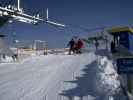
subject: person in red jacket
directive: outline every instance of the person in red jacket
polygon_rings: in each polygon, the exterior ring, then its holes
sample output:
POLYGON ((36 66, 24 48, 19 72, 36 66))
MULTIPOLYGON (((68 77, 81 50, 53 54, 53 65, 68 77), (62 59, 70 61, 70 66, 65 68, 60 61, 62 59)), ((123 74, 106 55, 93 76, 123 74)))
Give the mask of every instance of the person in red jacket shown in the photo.
POLYGON ((79 39, 75 45, 76 53, 81 53, 81 48, 83 48, 83 44, 84 45, 81 39, 79 39))

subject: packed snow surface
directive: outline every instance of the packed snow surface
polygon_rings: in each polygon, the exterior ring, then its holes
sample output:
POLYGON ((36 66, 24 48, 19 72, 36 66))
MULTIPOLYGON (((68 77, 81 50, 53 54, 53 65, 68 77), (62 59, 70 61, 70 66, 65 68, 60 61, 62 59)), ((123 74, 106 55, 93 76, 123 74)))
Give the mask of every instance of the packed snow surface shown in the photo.
POLYGON ((0 100, 82 100, 117 100, 123 100, 117 98, 119 98, 120 95, 122 99, 124 96, 119 92, 120 83, 118 79, 117 80, 118 76, 111 61, 106 57, 97 56, 95 53, 82 53, 84 54, 77 55, 55 54, 50 54, 46 56, 32 56, 21 62, 13 63, 1 63, 0 66, 0 100))

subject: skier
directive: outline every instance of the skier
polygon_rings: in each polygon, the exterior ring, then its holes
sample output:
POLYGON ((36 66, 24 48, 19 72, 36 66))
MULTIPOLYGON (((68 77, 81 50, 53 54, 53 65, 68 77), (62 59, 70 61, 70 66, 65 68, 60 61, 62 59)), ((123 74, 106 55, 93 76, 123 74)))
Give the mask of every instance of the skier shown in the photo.
POLYGON ((6 59, 6 55, 4 53, 3 55, 3 59, 6 59))
POLYGON ((12 58, 14 62, 17 61, 18 61, 18 54, 14 54, 13 53, 12 58))
POLYGON ((69 54, 70 56, 72 51, 74 54, 75 50, 74 51, 75 42, 73 38, 69 41, 69 42, 67 46, 69 46, 69 54))
POLYGON ((76 53, 79 53, 77 54, 81 53, 81 48, 83 48, 83 44, 84 45, 81 39, 79 39, 75 45, 76 53))
POLYGON ((14 61, 18 61, 18 47, 14 52, 12 56, 13 61, 16 62, 14 61))
POLYGON ((97 51, 98 49, 99 43, 97 39, 95 39, 95 45, 97 51))
POLYGON ((115 43, 112 41, 110 45, 111 53, 115 53, 116 49, 115 51, 115 43))

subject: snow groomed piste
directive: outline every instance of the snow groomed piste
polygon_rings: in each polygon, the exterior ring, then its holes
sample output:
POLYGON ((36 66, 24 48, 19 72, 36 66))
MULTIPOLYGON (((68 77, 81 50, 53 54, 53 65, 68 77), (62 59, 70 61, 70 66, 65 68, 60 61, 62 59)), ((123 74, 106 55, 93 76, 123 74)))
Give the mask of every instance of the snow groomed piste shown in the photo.
POLYGON ((65 53, 51 54, 50 54, 46 56, 34 56, 36 55, 26 58, 23 62, 15 63, 6 63, 0 64, 0 99, 3 100, 82 100, 126 100, 125 97, 122 92, 120 86, 120 82, 118 79, 118 75, 113 65, 111 60, 104 56, 99 56, 94 53, 95 52, 89 52, 91 53, 86 53, 78 55, 66 55, 65 53))

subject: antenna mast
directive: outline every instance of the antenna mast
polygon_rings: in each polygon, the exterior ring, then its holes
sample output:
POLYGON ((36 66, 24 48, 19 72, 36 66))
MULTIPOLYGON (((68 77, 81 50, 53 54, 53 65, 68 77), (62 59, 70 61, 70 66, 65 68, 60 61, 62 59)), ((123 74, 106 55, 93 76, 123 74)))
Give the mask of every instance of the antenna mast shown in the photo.
POLYGON ((46 19, 49 20, 49 14, 48 9, 47 7, 46 14, 46 19))
POLYGON ((18 0, 18 1, 17 4, 18 2, 17 8, 19 12, 20 10, 20 0, 18 0))

